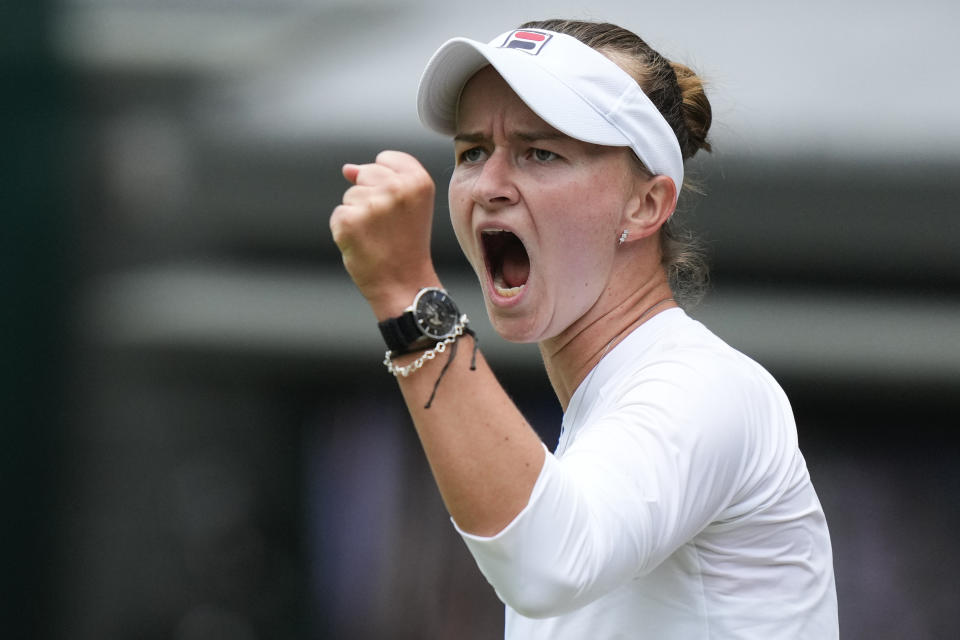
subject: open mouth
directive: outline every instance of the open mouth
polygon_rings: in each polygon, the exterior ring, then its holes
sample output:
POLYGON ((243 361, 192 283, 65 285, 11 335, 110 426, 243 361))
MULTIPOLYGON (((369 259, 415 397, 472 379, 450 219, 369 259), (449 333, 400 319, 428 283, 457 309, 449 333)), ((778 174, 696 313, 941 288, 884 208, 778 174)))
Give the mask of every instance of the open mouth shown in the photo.
POLYGON ((513 297, 518 295, 523 289, 528 279, 530 271, 530 263, 528 254, 523 244, 517 236, 511 232, 500 229, 489 229, 482 231, 481 235, 485 256, 485 260, 492 282, 497 294, 504 297, 513 297))

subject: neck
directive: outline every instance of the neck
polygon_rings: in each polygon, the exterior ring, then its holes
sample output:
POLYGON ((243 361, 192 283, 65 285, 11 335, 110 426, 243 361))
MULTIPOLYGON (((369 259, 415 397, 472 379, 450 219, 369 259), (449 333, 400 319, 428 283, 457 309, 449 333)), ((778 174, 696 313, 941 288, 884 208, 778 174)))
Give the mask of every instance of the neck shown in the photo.
POLYGON ((661 268, 633 289, 611 286, 589 312, 559 335, 538 343, 548 376, 564 411, 566 411, 574 391, 608 351, 643 323, 664 310, 678 306, 674 300, 665 274, 661 268))

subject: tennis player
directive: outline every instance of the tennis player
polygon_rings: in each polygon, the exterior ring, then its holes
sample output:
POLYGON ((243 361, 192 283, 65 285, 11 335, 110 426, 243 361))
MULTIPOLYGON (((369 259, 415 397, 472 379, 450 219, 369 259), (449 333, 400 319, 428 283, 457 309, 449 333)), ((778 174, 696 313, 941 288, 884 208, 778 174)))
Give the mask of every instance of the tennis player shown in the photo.
POLYGON ((430 243, 434 182, 416 159, 399 151, 383 151, 372 164, 346 164, 342 173, 351 182, 329 223, 347 270, 372 308, 386 343, 385 369, 396 376, 446 506, 482 572, 506 606, 505 636, 512 639, 752 639, 827 640, 839 636, 829 531, 801 453, 789 401, 769 373, 684 313, 685 292, 702 277, 674 232, 672 217, 684 179, 684 161, 708 145, 711 110, 700 80, 689 68, 665 59, 634 34, 611 24, 553 20, 522 25, 485 43, 457 37, 443 44, 428 63, 419 84, 419 113, 426 126, 452 137, 456 161, 449 187, 450 216, 458 241, 478 276, 492 326, 509 341, 538 343, 548 377, 565 412, 557 451, 550 453, 498 383, 478 348, 468 320, 442 288, 431 259, 430 243))

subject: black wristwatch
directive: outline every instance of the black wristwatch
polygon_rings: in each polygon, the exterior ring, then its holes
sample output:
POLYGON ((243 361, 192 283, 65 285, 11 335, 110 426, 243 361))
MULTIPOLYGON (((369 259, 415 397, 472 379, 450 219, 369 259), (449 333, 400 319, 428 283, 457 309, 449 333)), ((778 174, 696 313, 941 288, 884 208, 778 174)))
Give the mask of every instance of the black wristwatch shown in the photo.
POLYGON ((393 356, 428 348, 454 334, 461 321, 461 314, 450 296, 442 289, 434 287, 426 287, 418 292, 411 306, 406 309, 402 315, 377 323, 388 348, 393 356))

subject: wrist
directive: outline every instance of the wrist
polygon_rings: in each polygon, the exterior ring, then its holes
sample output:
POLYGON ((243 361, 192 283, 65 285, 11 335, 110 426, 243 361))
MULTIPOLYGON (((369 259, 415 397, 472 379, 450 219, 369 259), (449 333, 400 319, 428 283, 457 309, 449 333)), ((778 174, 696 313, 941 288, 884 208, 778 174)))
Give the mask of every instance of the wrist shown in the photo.
MULTIPOLYGON (((459 309, 447 292, 439 286, 421 287, 409 305, 398 315, 392 316, 377 323, 387 347, 383 362, 389 372, 397 377, 407 377, 450 348, 450 357, 440 372, 430 397, 423 408, 430 409, 440 381, 455 356, 457 340, 465 334, 475 337, 470 369, 475 371, 477 346, 475 335, 468 325, 469 320, 459 309), (406 362, 414 351, 418 354, 413 361, 406 362), (394 361, 397 356, 404 356, 403 362, 394 361)), ((375 311, 386 312, 394 307, 397 298, 392 296, 376 303, 375 311)))
POLYGON ((380 291, 376 295, 367 296, 367 300, 378 322, 399 316, 412 304, 419 291, 426 287, 434 287, 443 288, 438 279, 435 275, 412 284, 395 284, 380 291))
POLYGON ((455 334, 461 335, 467 321, 466 316, 461 313, 456 304, 446 291, 438 287, 426 287, 419 290, 415 297, 402 313, 377 323, 388 349, 388 357, 431 348, 455 334))

